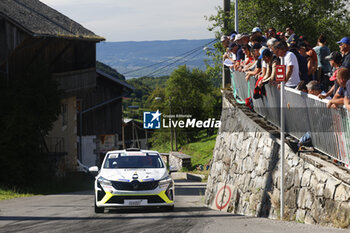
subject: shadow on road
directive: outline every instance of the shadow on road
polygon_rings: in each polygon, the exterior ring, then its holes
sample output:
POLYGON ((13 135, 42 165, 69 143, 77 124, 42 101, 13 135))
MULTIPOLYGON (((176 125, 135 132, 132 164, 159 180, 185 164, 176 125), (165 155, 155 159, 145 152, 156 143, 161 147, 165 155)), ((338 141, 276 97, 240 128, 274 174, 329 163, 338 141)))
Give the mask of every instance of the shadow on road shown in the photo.
POLYGON ((128 207, 130 208, 118 209, 109 209, 109 213, 157 213, 161 212, 176 213, 186 212, 195 211, 208 211, 209 209, 205 207, 176 207, 175 206, 174 211, 169 211, 165 209, 155 207, 139 208, 132 208, 128 207))
POLYGON ((205 194, 205 189, 206 191, 205 187, 203 188, 183 188, 175 187, 175 197, 176 195, 183 196, 204 196, 205 194))
POLYGON ((90 217, 62 217, 54 216, 50 217, 44 216, 1 216, 0 221, 67 221, 96 220, 100 221, 101 220, 121 220, 142 219, 178 219, 185 218, 183 219, 196 218, 209 218, 213 217, 218 218, 228 218, 226 217, 232 218, 233 216, 238 217, 234 219, 246 219, 252 217, 248 217, 240 215, 232 214, 221 212, 215 212, 215 214, 186 214, 176 215, 176 210, 173 215, 159 215, 143 216, 145 215, 139 216, 133 216, 127 215, 123 216, 117 215, 119 216, 112 215, 108 216, 112 213, 106 213, 97 215, 90 217))

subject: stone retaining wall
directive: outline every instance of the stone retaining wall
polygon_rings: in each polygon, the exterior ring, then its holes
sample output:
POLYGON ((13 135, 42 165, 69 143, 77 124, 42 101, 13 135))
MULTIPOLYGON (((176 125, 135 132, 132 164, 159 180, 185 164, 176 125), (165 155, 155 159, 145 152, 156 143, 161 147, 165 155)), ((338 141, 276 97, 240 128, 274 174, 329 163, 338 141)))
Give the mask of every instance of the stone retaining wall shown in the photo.
MULTIPOLYGON (((224 183, 233 187, 231 198, 226 211, 243 215, 267 217, 275 219, 279 219, 280 183, 280 141, 267 131, 261 127, 261 117, 259 126, 252 118, 258 119, 254 114, 248 113, 233 102, 230 94, 224 93, 223 101, 222 124, 217 137, 213 157, 213 162, 208 180, 205 201, 208 206, 213 206, 218 190, 218 183, 224 183)), ((317 156, 305 153, 295 154, 286 144, 285 177, 285 209, 284 218, 288 220, 326 225, 331 225, 337 227, 347 227, 350 223, 350 176, 348 172, 331 163, 324 160, 317 156)))

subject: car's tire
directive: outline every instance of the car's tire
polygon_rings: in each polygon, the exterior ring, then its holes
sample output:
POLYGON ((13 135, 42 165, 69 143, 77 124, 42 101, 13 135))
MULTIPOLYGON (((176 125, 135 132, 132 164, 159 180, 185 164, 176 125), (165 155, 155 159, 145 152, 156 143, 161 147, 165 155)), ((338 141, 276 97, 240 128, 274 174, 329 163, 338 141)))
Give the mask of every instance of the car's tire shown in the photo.
POLYGON ((104 213, 104 207, 99 207, 96 205, 96 201, 94 204, 94 209, 95 213, 104 213))

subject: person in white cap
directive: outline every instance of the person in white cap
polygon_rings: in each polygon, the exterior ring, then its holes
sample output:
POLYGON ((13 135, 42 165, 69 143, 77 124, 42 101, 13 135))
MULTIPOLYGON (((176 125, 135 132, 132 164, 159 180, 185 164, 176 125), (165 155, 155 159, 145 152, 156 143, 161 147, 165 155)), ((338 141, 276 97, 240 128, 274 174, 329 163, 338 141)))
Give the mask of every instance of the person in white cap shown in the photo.
POLYGON ((236 43, 241 46, 238 50, 237 53, 237 58, 235 67, 234 67, 236 71, 241 65, 242 65, 244 60, 245 60, 245 56, 243 52, 242 46, 245 45, 247 45, 249 42, 249 36, 246 34, 237 34, 235 38, 235 43, 236 43))
POLYGON ((258 27, 254 27, 256 28, 253 28, 251 37, 258 36, 262 38, 261 41, 262 45, 265 46, 266 46, 267 39, 263 34, 262 30, 258 27))
POLYGON ((229 37, 225 35, 222 35, 220 40, 223 46, 224 46, 225 52, 226 50, 229 46, 229 41, 230 43, 229 37))

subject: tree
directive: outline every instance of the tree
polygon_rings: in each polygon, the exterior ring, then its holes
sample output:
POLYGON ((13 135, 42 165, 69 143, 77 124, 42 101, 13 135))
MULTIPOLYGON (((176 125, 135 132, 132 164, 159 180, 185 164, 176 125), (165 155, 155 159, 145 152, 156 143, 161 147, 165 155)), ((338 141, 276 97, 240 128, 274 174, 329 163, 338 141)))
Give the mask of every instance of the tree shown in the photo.
POLYGON ((174 70, 167 82, 166 93, 166 100, 171 102, 172 109, 173 113, 180 114, 190 114, 193 118, 202 119, 207 117, 205 113, 204 114, 202 110, 203 100, 203 96, 210 92, 212 87, 207 75, 202 71, 198 69, 193 69, 192 71, 185 66, 179 66, 178 69, 174 70))
POLYGON ((36 180, 42 180, 48 178, 53 171, 50 167, 48 160, 48 156, 42 153, 43 136, 47 135, 57 118, 60 111, 60 103, 61 93, 58 89, 58 83, 50 77, 48 69, 46 65, 38 62, 38 64, 33 64, 31 68, 24 77, 20 77, 8 80, 4 77, 0 77, 0 144, 0 184, 9 186, 16 185, 21 185, 31 183, 36 180))
MULTIPOLYGON (((317 39, 320 34, 326 35, 328 39, 328 45, 333 50, 338 50, 338 46, 335 42, 345 36, 350 35, 350 28, 347 26, 350 19, 349 8, 349 0, 321 0, 317 1, 311 0, 245 0, 243 1, 238 1, 239 17, 239 32, 245 32, 249 33, 255 27, 259 27, 264 30, 269 27, 273 27, 278 31, 285 31, 286 27, 291 26, 294 28, 297 35, 306 35, 312 45, 316 45, 317 39)), ((234 31, 234 11, 230 12, 228 28, 224 30, 223 25, 225 15, 221 7, 217 7, 217 15, 212 15, 205 18, 213 24, 208 29, 215 32, 217 38, 224 34, 229 35, 234 31)), ((213 46, 219 51, 210 55, 216 61, 220 61, 221 57, 217 55, 222 54, 223 50, 220 41, 213 46)), ((221 71, 217 67, 216 72, 221 71)), ((234 9, 234 2, 231 8, 234 9)))
MULTIPOLYGON (((153 91, 148 100, 153 110, 159 109, 163 115, 169 115, 170 113, 173 115, 189 115, 198 120, 206 120, 209 118, 219 118, 221 111, 221 100, 219 90, 215 88, 208 75, 204 72, 198 69, 189 70, 185 65, 181 66, 174 70, 167 81, 165 88, 158 88, 153 91)), ((178 144, 182 145, 194 140, 198 133, 202 129, 190 128, 176 128, 178 144)), ((160 145, 166 143, 169 139, 169 129, 162 129, 160 130, 156 130, 152 137, 152 143, 155 145, 160 145)), ((175 120, 182 120, 177 118, 175 120)))

